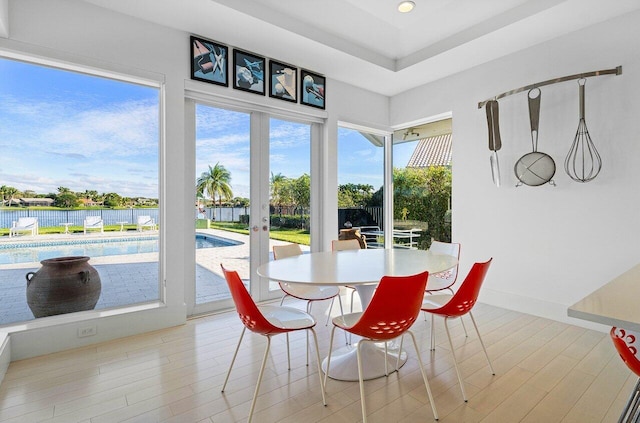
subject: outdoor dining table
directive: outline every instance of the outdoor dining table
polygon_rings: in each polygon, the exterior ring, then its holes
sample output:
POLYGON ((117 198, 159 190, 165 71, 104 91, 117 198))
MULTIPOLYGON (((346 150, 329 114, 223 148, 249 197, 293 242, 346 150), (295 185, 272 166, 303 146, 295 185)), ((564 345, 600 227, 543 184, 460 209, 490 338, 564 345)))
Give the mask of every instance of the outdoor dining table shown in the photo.
MULTIPOLYGON (((368 305, 375 291, 375 287, 383 276, 408 276, 426 271, 433 273, 445 271, 454 267, 458 262, 456 257, 434 254, 426 250, 390 249, 363 249, 331 252, 316 252, 268 262, 258 267, 257 271, 258 275, 275 281, 294 283, 324 285, 354 286, 359 294, 363 310, 368 305)), ((385 360, 389 360, 389 369, 394 369, 399 354, 399 367, 406 362, 407 356, 405 351, 400 351, 393 345, 388 348, 388 354, 384 350, 384 344, 366 343, 361 350, 363 361, 363 374, 365 380, 385 376, 385 360)), ((332 351, 329 377, 340 380, 351 381, 358 381, 356 345, 349 345, 332 351)), ((321 365, 326 370, 326 358, 321 365)))

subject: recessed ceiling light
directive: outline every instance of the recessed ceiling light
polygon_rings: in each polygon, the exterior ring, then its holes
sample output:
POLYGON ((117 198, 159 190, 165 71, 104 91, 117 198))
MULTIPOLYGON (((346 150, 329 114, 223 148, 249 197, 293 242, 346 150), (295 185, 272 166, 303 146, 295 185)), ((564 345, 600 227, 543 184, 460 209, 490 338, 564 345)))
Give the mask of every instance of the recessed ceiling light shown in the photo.
POLYGON ((412 11, 416 4, 412 1, 402 1, 398 6, 398 11, 402 13, 407 13, 411 11, 412 11))

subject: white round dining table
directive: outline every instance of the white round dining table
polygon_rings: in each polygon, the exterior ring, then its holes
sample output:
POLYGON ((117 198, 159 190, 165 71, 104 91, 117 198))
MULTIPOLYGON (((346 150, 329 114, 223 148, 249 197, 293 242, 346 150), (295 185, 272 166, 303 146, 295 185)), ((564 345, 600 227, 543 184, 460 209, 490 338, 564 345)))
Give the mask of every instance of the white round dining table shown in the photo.
MULTIPOLYGON (((258 267, 257 271, 258 275, 275 281, 293 283, 323 285, 350 285, 356 288, 364 310, 371 300, 377 284, 383 276, 408 276, 426 271, 433 273, 445 271, 456 266, 458 262, 456 257, 431 253, 427 250, 399 249, 363 249, 352 250, 310 253, 268 262, 258 267)), ((396 363, 402 366, 407 360, 406 352, 389 347, 385 355, 384 344, 365 343, 361 349, 363 375, 365 380, 377 378, 385 375, 385 360, 389 364, 386 368, 395 370, 396 363)), ((356 345, 348 345, 331 352, 331 368, 328 376, 334 379, 349 381, 358 381, 356 345)), ((321 367, 326 370, 326 358, 321 367)))

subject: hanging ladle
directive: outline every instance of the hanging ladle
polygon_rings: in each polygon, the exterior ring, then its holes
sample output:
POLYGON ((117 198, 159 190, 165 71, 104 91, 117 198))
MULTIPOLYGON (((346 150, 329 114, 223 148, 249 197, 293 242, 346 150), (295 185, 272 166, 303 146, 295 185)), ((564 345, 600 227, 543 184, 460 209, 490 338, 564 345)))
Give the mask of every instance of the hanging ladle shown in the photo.
POLYGON ((579 108, 580 118, 579 123, 575 137, 570 149, 565 159, 565 172, 575 181, 584 183, 593 180, 600 172, 602 165, 602 160, 589 134, 585 120, 585 89, 586 79, 583 78, 578 81, 579 89, 579 108))
POLYGON ((554 160, 548 154, 538 151, 538 142, 539 122, 541 98, 541 92, 539 88, 534 88, 528 91, 528 100, 531 134, 531 139, 533 151, 522 156, 516 163, 514 167, 515 174, 519 181, 516 187, 522 184, 530 186, 539 186, 548 183, 555 186, 553 178, 556 168, 554 160))

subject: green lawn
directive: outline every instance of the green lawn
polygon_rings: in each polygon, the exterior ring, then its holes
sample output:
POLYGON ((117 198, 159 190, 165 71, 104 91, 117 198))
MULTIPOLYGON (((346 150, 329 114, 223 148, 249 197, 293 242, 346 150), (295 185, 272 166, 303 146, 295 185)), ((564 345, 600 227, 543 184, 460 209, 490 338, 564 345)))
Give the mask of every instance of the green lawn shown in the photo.
MULTIPOLYGON (((270 228, 270 238, 272 239, 304 245, 310 245, 310 235, 308 231, 300 229, 280 228, 270 228)), ((250 234, 246 224, 226 222, 211 222, 210 227, 214 229, 226 230, 227 231, 245 234, 250 234)))

